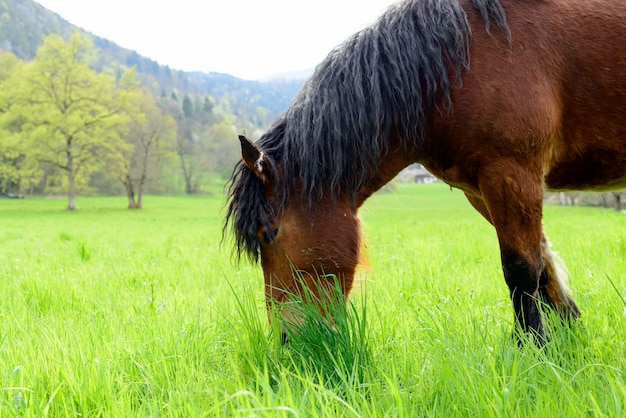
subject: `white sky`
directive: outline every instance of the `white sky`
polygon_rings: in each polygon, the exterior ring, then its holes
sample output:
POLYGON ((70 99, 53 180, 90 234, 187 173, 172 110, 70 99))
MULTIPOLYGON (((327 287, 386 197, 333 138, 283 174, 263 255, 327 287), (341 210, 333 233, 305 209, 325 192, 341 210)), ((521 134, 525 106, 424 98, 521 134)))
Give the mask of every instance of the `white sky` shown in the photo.
POLYGON ((395 0, 178 0, 174 1, 156 0, 35 0, 71 23, 96 35, 113 41, 123 47, 135 50, 140 54, 176 69, 222 72, 246 79, 256 79, 275 74, 313 68, 336 46, 353 33, 373 22, 395 0))

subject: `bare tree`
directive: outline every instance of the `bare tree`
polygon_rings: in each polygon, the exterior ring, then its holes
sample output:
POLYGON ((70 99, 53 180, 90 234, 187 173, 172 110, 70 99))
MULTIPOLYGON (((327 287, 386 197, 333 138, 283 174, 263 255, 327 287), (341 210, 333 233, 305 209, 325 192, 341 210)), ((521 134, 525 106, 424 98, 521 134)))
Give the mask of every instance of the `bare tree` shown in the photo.
POLYGON ((133 118, 129 125, 127 140, 131 146, 126 158, 124 171, 121 175, 121 180, 125 187, 128 200, 128 209, 141 209, 144 187, 149 177, 150 167, 158 164, 167 148, 163 145, 164 140, 171 138, 175 135, 176 127, 175 121, 161 109, 157 106, 151 94, 144 90, 140 103, 140 114, 133 118))
POLYGON ((622 196, 623 191, 615 191, 617 192, 612 192, 612 194, 614 198, 614 206, 615 210, 620 211, 622 210, 622 196))

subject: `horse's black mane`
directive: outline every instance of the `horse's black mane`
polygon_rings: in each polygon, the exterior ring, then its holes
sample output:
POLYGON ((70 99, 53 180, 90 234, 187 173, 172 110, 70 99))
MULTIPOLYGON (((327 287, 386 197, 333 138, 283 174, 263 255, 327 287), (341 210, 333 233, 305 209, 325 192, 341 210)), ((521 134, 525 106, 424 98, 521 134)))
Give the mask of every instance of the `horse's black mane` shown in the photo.
MULTIPOLYGON (((304 196, 311 204, 327 193, 334 197, 346 192, 352 199, 368 176, 376 170, 380 155, 386 152, 386 141, 392 129, 398 130, 406 146, 420 140, 427 115, 435 105, 435 98, 442 93, 444 108, 450 106, 450 91, 452 83, 448 74, 448 65, 453 65, 459 82, 463 70, 469 68, 469 47, 471 32, 465 12, 456 0, 405 0, 394 5, 383 14, 375 24, 357 33, 331 52, 317 68, 292 105, 257 142, 270 161, 280 163, 282 181, 275 185, 275 200, 272 205, 266 200, 263 182, 241 162, 235 167, 229 191, 230 200, 224 230, 232 222, 239 256, 245 252, 253 261, 258 258, 259 244, 257 232, 261 224, 271 231, 273 214, 282 210, 296 179, 300 180, 304 196)), ((503 8, 498 0, 472 0, 474 6, 481 14, 489 31, 491 19, 510 36, 503 8)))

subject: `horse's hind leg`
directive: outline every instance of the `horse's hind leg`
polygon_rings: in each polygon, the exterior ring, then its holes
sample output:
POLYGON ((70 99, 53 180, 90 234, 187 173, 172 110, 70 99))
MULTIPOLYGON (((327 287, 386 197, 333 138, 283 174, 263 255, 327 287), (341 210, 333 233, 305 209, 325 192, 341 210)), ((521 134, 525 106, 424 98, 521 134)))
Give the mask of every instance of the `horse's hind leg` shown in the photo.
MULTIPOLYGON (((567 284, 567 272, 564 265, 559 257, 551 248, 550 243, 545 234, 542 231, 541 246, 542 270, 539 281, 539 295, 542 301, 561 315, 562 318, 568 321, 578 318, 580 314, 576 304, 569 295, 569 290, 567 284)), ((466 193, 466 197, 473 207, 488 221, 493 224, 491 217, 482 199, 466 193)))
POLYGON ((568 294, 569 290, 567 284, 567 273, 562 262, 556 253, 552 251, 550 243, 544 233, 542 236, 542 251, 543 269, 540 277, 539 288, 541 299, 553 309, 559 313, 564 320, 569 321, 576 319, 581 315, 576 304, 572 298, 568 294))

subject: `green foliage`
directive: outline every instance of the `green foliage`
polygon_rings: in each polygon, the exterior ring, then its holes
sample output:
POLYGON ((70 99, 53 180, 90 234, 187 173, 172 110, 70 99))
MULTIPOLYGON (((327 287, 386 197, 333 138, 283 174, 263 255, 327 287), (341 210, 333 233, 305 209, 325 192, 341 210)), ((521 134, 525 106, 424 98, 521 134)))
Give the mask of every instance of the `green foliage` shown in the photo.
POLYGON ((236 133, 247 132, 255 137, 288 107, 305 80, 263 82, 242 80, 226 74, 177 71, 75 27, 31 0, 7 0, 0 2, 0 46, 14 53, 0 56, 0 96, 11 97, 0 111, 0 189, 45 194, 58 194, 60 187, 74 188, 78 193, 118 193, 123 183, 128 191, 127 173, 137 181, 139 166, 131 161, 131 171, 128 164, 136 151, 137 137, 130 134, 124 113, 132 120, 142 120, 137 103, 141 101, 137 82, 150 91, 166 117, 176 120, 177 137, 175 145, 156 153, 150 168, 150 181, 145 181, 145 191, 163 193, 203 193, 209 190, 216 175, 227 176, 238 159, 236 133), (50 94, 59 91, 62 66, 53 67, 73 53, 77 55, 76 68, 72 70, 72 80, 81 83, 73 88, 73 92, 83 89, 93 104, 91 93, 98 92, 99 111, 115 103, 131 106, 93 125, 92 110, 86 105, 44 110, 44 99, 51 105, 50 94), (82 138, 68 146, 68 132, 54 131, 51 126, 62 122, 74 126, 83 123, 82 138), (63 155, 75 145, 84 148, 86 161, 77 158, 70 164, 63 155), (24 97, 36 91, 38 103, 17 100, 16 94, 24 97), (56 170, 66 170, 68 179, 60 179, 56 170), (24 71, 13 72, 13 65, 23 65, 24 71), (80 166, 72 180, 72 163, 80 166), (52 50, 66 48, 68 52, 56 54, 52 50), (17 58, 34 61, 26 65, 17 58), (10 72, 15 75, 8 81, 10 72))
POLYGON ((220 249, 223 197, 146 197, 150 211, 127 212, 123 198, 82 198, 80 213, 61 211, 57 202, 43 199, 0 200, 0 284, 4 292, 0 302, 0 416, 285 416, 396 416, 400 417, 431 416, 480 417, 625 416, 626 378, 624 308, 626 259, 625 215, 612 211, 577 207, 546 207, 545 218, 546 231, 570 269, 570 282, 583 316, 572 328, 550 319, 551 341, 542 351, 531 345, 519 348, 512 337, 513 314, 499 263, 498 246, 493 228, 472 209, 459 192, 442 185, 399 185, 394 193, 373 195, 361 212, 372 268, 360 272, 360 279, 347 307, 336 307, 340 326, 332 328, 311 310, 303 332, 294 334, 291 345, 281 346, 279 333, 267 324, 262 273, 258 267, 231 265, 228 246, 220 249))
POLYGON ((29 63, 20 62, 11 54, 0 55, 0 64, 4 63, 0 76, 0 132, 0 190, 15 189, 22 192, 26 189, 36 187, 48 194, 58 194, 73 188, 79 193, 118 193, 120 184, 125 185, 131 207, 140 207, 140 196, 145 191, 177 193, 184 189, 189 193, 207 192, 215 173, 225 178, 240 157, 233 123, 216 114, 210 97, 185 97, 183 103, 163 97, 157 102, 149 92, 138 84, 133 68, 115 78, 105 73, 96 73, 88 66, 94 55, 89 39, 76 34, 67 42, 55 36, 49 38, 36 59, 29 63), (68 178, 62 180, 54 168, 64 170, 68 178), (174 179, 174 186, 166 183, 174 179))
POLYGON ((258 129, 268 126, 280 114, 287 108, 304 83, 304 80, 278 80, 266 82, 243 80, 226 74, 214 73, 187 72, 174 70, 167 66, 160 65, 155 61, 141 56, 137 52, 122 48, 113 42, 87 33, 31 0, 6 0, 0 3, 0 45, 6 45, 9 52, 15 53, 19 58, 27 60, 33 59, 37 50, 41 45, 43 38, 51 34, 58 34, 67 39, 73 33, 79 32, 91 38, 99 53, 90 62, 91 67, 98 72, 104 72, 116 77, 132 66, 137 70, 137 77, 145 87, 150 88, 154 95, 161 95, 165 90, 168 96, 183 98, 185 96, 212 97, 216 106, 224 101, 232 106, 226 117, 235 118, 258 129))
POLYGON ((9 77, 11 73, 15 71, 16 67, 20 65, 20 61, 14 54, 10 53, 0 53, 0 81, 2 81, 9 77))
POLYGON ((195 105, 189 96, 185 96, 181 108, 175 100, 169 100, 170 112, 178 115, 178 126, 175 150, 183 175, 185 193, 192 194, 202 191, 202 186, 209 173, 217 173, 225 177, 228 175, 240 157, 238 142, 232 140, 237 136, 232 123, 215 115, 212 111, 213 107, 204 102, 202 106, 195 105))
POLYGON ((48 11, 32 0, 1 0, 0 5, 0 46, 0 53, 5 47, 8 52, 12 52, 21 59, 32 59, 40 46, 43 38, 51 34, 58 34, 67 36, 78 29, 57 15, 48 11))
POLYGON ((17 190, 12 190, 14 185, 22 184, 27 187, 37 182, 42 174, 35 158, 28 150, 28 145, 21 128, 26 121, 24 117, 18 113, 11 111, 11 96, 13 79, 21 74, 24 68, 24 63, 18 60, 13 54, 5 53, 0 56, 0 192, 4 193, 17 190))
POLYGON ((163 109, 158 107, 151 94, 144 89, 138 103, 138 112, 128 123, 128 130, 127 141, 130 146, 124 156, 124 168, 118 175, 126 189, 126 193, 129 200, 129 208, 141 208, 142 196, 147 182, 153 178, 159 167, 165 161, 173 154, 175 146, 176 122, 163 109))
POLYGON ((211 126, 203 132, 202 137, 206 152, 209 157, 207 162, 209 170, 213 172, 218 173, 225 178, 229 176, 236 162, 241 158, 240 154, 241 152, 239 144, 231 140, 236 133, 231 125, 224 120, 211 126))
POLYGON ((99 164, 107 164, 108 168, 115 167, 121 159, 125 144, 120 136, 121 128, 129 119, 129 113, 133 112, 137 95, 137 87, 132 70, 123 74, 119 82, 104 73, 97 73, 89 68, 88 61, 94 51, 89 38, 74 33, 68 42, 56 35, 48 36, 33 61, 24 65, 22 71, 15 71, 2 83, 7 87, 4 92, 2 102, 6 104, 6 113, 20 122, 19 135, 25 144, 25 153, 38 161, 50 164, 67 172, 68 178, 69 209, 74 209, 75 183, 87 178, 99 168, 99 164))
POLYGON ((182 111, 183 109, 183 116, 186 118, 192 118, 194 113, 193 109, 193 105, 191 100, 189 96, 187 95, 186 95, 183 100, 182 111))

